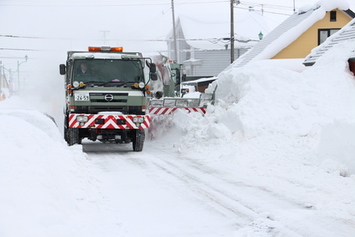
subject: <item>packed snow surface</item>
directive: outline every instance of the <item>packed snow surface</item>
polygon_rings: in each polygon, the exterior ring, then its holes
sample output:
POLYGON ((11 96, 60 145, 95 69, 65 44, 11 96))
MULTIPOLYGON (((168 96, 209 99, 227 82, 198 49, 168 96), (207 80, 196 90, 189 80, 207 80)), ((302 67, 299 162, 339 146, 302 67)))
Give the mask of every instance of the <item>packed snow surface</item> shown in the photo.
POLYGON ((324 237, 343 236, 355 236, 355 92, 354 76, 349 72, 347 64, 348 54, 352 45, 342 44, 324 55, 313 67, 297 72, 274 66, 269 66, 265 63, 237 68, 229 68, 221 73, 209 90, 213 90, 217 84, 217 103, 208 107, 207 115, 179 111, 168 117, 156 117, 147 139, 143 152, 132 152, 130 146, 107 145, 85 141, 83 145, 68 147, 62 138, 60 122, 55 123, 39 109, 31 107, 31 100, 36 100, 34 95, 23 98, 14 96, 0 103, 0 236, 33 236, 37 237, 58 236, 219 236, 320 236, 324 237))

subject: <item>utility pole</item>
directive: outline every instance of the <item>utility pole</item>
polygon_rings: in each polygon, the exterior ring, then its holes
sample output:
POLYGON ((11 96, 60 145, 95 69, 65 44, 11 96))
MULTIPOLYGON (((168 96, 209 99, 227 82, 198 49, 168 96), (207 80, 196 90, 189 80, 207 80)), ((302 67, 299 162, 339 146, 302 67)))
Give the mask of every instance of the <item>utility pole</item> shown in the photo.
POLYGON ((172 13, 173 29, 174 46, 174 55, 176 63, 179 63, 178 54, 177 42, 176 35, 176 28, 175 19, 174 4, 174 0, 171 0, 172 13))
POLYGON ((20 81, 20 65, 26 62, 27 62, 28 58, 27 54, 25 57, 25 61, 21 62, 17 61, 17 74, 18 86, 18 90, 22 89, 21 88, 21 84, 22 84, 20 81))
POLYGON ((230 39, 231 45, 230 62, 233 63, 234 61, 234 0, 230 0, 230 31, 230 39))
POLYGON ((238 0, 230 0, 230 33, 231 51, 231 63, 235 62, 234 61, 234 44, 235 40, 234 35, 234 4, 238 5, 241 2, 238 0))
POLYGON ((3 85, 4 75, 3 70, 4 72, 3 68, 2 61, 0 61, 0 92, 1 94, 1 89, 3 85))

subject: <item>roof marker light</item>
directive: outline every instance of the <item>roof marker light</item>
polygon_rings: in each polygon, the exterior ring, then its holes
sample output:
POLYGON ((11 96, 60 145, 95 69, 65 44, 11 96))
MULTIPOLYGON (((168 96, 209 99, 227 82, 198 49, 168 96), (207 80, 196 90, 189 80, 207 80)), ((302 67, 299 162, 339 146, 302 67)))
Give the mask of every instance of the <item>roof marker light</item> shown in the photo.
POLYGON ((111 51, 122 52, 123 52, 123 47, 115 47, 111 48, 111 51))
POLYGON ((98 52, 102 51, 107 52, 111 51, 112 52, 123 52, 123 47, 116 47, 104 46, 100 47, 90 46, 88 47, 88 51, 93 52, 98 52))
POLYGON ((88 47, 88 51, 101 51, 101 48, 99 47, 88 47))

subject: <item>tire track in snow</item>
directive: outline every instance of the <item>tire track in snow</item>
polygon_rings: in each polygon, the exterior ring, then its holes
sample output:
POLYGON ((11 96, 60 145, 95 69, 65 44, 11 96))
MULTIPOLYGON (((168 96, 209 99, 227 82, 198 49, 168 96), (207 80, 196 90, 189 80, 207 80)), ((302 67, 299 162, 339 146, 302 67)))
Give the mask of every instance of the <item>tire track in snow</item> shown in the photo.
POLYGON ((197 193, 209 202, 206 204, 210 206, 215 210, 229 218, 236 218, 236 225, 240 227, 247 225, 263 225, 273 237, 274 235, 297 236, 332 236, 339 231, 340 236, 352 236, 353 229, 346 223, 341 220, 330 217, 320 216, 313 212, 314 210, 303 202, 289 199, 287 197, 269 190, 265 187, 253 186, 231 178, 226 176, 226 174, 214 168, 201 164, 196 161, 169 153, 161 148, 154 147, 152 152, 148 151, 155 154, 154 158, 150 159, 153 164, 163 171, 177 178, 187 185, 193 192, 197 193), (335 232, 329 233, 329 229, 334 229, 335 232), (320 228, 314 228, 315 222, 320 228), (160 151, 158 157, 156 150, 160 151), (292 211, 292 214, 285 214, 292 211))
POLYGON ((296 200, 281 194, 273 192, 265 187, 252 185, 239 180, 237 175, 232 176, 222 170, 208 166, 195 160, 184 157, 160 147, 155 146, 151 143, 144 148, 144 152, 140 153, 128 151, 124 148, 119 146, 108 151, 105 147, 99 151, 86 148, 86 152, 92 153, 98 156, 107 154, 110 159, 114 161, 116 153, 118 159, 142 169, 142 172, 151 172, 160 170, 163 172, 154 175, 165 178, 167 174, 183 184, 195 194, 192 197, 202 201, 205 206, 229 219, 233 220, 234 226, 239 229, 247 226, 256 230, 262 229, 272 236, 334 236, 334 233, 339 233, 339 236, 351 236, 351 229, 350 225, 340 220, 322 215, 315 214, 313 209, 306 207, 304 202, 296 200), (333 227, 334 231, 329 232, 333 227), (319 226, 314 229, 314 225, 319 226))
MULTIPOLYGON (((270 234, 274 233, 275 225, 278 225, 270 215, 262 209, 263 205, 268 205, 272 204, 278 208, 299 208, 297 204, 291 203, 287 201, 276 198, 278 202, 276 205, 273 195, 271 198, 269 192, 258 188, 249 186, 241 182, 231 181, 220 177, 224 175, 219 171, 210 167, 197 165, 195 161, 184 158, 176 158, 175 156, 165 153, 164 156, 155 157, 151 162, 160 169, 185 183, 191 190, 201 196, 208 202, 204 204, 228 218, 235 219, 235 225, 240 228, 249 225, 259 225, 254 221, 262 219, 263 224, 270 234), (254 196, 257 200, 249 201, 254 196), (259 205, 255 206, 256 201, 259 201, 259 205), (263 197, 262 201, 259 197, 263 197)), ((282 227, 282 233, 288 236, 301 236, 296 232, 286 227, 282 227)))

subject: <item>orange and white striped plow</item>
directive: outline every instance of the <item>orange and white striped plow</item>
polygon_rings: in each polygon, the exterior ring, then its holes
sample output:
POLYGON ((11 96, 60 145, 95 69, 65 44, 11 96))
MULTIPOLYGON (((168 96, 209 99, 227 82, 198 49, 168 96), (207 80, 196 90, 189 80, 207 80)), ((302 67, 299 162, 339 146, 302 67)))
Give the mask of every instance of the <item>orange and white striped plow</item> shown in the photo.
POLYGON ((169 115, 173 113, 177 110, 185 110, 189 112, 198 112, 202 114, 204 114, 206 113, 206 109, 202 107, 150 107, 149 110, 149 114, 165 115, 169 115))
POLYGON ((90 114, 69 114, 69 127, 74 128, 84 128, 107 129, 144 129, 150 127, 151 117, 148 115, 112 115, 90 114), (85 117, 88 119, 80 123, 79 117, 85 117), (139 118, 141 122, 134 121, 139 118))

